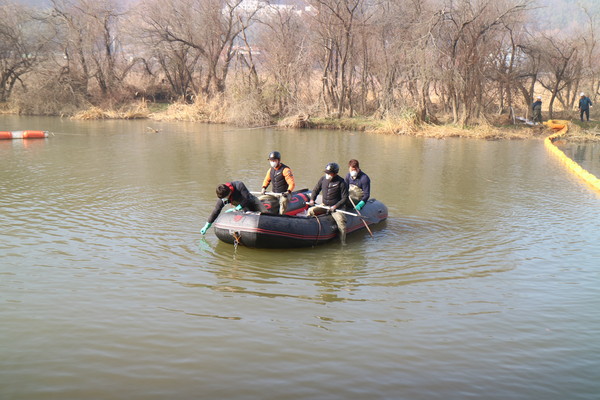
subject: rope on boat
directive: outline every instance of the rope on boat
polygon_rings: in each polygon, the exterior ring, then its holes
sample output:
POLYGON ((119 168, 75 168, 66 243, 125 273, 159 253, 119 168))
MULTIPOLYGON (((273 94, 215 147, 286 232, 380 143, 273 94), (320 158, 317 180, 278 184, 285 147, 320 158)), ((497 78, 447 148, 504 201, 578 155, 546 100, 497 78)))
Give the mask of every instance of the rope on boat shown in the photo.
POLYGON ((231 234, 234 240, 234 249, 238 250, 237 249, 238 246, 241 242, 241 236, 238 232, 232 231, 230 231, 231 234))
POLYGON ((576 162, 567 156, 564 152, 554 145, 554 141, 567 133, 569 125, 569 121, 561 120, 549 120, 543 123, 556 132, 548 137, 544 140, 545 147, 563 163, 569 170, 596 190, 600 191, 600 179, 583 168, 576 162))
POLYGON ((313 246, 317 244, 320 237, 321 229, 321 223, 319 218, 317 217, 319 216, 315 216, 316 220, 317 220, 319 229, 318 232, 317 236, 315 240, 315 242, 313 246))

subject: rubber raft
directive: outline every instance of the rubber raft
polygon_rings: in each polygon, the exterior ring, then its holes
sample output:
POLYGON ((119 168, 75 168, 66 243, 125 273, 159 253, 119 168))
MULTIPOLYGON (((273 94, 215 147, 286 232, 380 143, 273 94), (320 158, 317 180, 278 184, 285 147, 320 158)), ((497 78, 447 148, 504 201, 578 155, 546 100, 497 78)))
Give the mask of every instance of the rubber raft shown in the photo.
POLYGON ((0 131, 0 140, 23 139, 33 139, 48 138, 48 132, 46 131, 24 130, 26 131, 0 131))
MULTIPOLYGON (((315 246, 329 242, 338 236, 337 224, 331 215, 321 215, 317 217, 299 216, 297 210, 305 210, 310 197, 310 192, 302 192, 293 196, 287 211, 297 215, 277 215, 253 212, 244 212, 238 211, 221 213, 213 225, 216 235, 221 241, 231 244, 237 244, 255 248, 291 248, 315 246)), ((370 199, 361 210, 362 218, 356 216, 346 215, 346 230, 348 234, 365 228, 365 224, 370 225, 378 224, 386 219, 388 215, 387 207, 381 202, 375 199, 370 199)))

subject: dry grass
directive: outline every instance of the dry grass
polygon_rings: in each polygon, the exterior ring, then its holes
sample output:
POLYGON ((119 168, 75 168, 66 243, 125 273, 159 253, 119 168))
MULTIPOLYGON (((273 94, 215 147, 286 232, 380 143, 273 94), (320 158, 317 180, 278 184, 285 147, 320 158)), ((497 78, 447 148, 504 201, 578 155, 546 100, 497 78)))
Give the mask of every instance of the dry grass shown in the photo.
POLYGON ((509 140, 522 139, 527 139, 536 137, 546 129, 539 127, 528 127, 514 128, 498 127, 487 125, 482 125, 474 127, 465 128, 453 125, 423 125, 415 134, 415 136, 443 139, 454 137, 463 137, 488 140, 511 139, 509 140))
POLYGON ((590 122, 582 123, 578 121, 572 121, 566 134, 564 139, 570 142, 600 142, 600 122, 590 122))
POLYGON ((0 104, 0 114, 16 114, 20 113, 18 108, 15 104, 7 102, 3 102, 1 103, 0 104))
POLYGON ((278 126, 283 128, 300 129, 309 129, 314 127, 314 123, 312 122, 308 113, 298 113, 298 114, 286 117, 278 122, 278 126))
POLYGON ((499 126, 483 121, 476 125, 466 128, 448 123, 444 124, 430 124, 421 122, 415 113, 409 110, 404 110, 382 119, 361 117, 347 118, 313 117, 303 113, 291 116, 279 121, 278 126, 285 128, 302 128, 333 129, 363 131, 370 133, 394 135, 404 135, 443 139, 455 137, 462 137, 488 140, 542 138, 551 134, 544 126, 510 125, 499 126))
POLYGON ((368 131, 370 132, 384 134, 411 135, 415 135, 420 131, 424 125, 419 119, 416 113, 412 110, 402 110, 398 112, 389 115, 380 121, 377 122, 379 123, 368 131))
POLYGON ((261 95, 258 91, 248 89, 235 94, 230 101, 226 114, 226 122, 233 125, 247 127, 255 127, 268 126, 272 124, 272 120, 267 107, 261 95))
POLYGON ((197 97, 194 103, 190 104, 182 103, 173 103, 165 110, 152 113, 148 116, 152 119, 160 121, 182 121, 199 122, 222 123, 226 123, 226 113, 227 105, 220 96, 207 101, 205 98, 197 97))
POLYGON ((110 119, 141 119, 148 118, 149 112, 147 102, 142 101, 129 105, 125 106, 118 110, 104 109, 93 106, 85 110, 78 112, 70 118, 77 120, 87 120, 110 119))

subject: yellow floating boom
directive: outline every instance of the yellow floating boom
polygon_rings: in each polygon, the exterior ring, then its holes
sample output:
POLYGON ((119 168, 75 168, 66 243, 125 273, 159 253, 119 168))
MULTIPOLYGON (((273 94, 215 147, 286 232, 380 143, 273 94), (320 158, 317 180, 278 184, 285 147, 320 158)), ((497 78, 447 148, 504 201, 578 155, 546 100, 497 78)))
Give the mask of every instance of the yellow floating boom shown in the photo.
POLYGON ((555 132, 544 140, 545 147, 553 154, 573 173, 597 190, 600 191, 600 179, 583 168, 576 162, 567 156, 565 153, 555 146, 553 142, 560 137, 567 133, 569 125, 569 121, 561 120, 549 120, 543 123, 555 132))

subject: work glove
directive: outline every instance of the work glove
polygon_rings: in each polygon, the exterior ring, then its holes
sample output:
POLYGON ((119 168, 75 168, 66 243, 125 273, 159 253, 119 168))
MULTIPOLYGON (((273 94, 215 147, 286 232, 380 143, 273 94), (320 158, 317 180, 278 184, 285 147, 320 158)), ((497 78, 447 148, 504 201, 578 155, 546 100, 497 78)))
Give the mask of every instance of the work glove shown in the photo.
POLYGON ((360 202, 356 204, 355 208, 358 212, 359 211, 364 207, 365 203, 365 202, 361 200, 360 202))
POLYGON ((310 205, 311 207, 314 206, 315 203, 314 200, 311 200, 307 203, 309 207, 310 205))
POLYGON ((262 187, 261 192, 260 191, 261 195, 265 195, 266 191, 266 187, 262 187))
POLYGON ((327 214, 331 214, 335 212, 336 210, 336 206, 332 206, 327 210, 327 214))
POLYGON ((239 211, 243 208, 241 204, 239 204, 233 208, 231 208, 227 210, 226 209, 226 213, 228 212, 239 211))
POLYGON ((206 222, 206 223, 203 228, 202 228, 200 232, 201 232, 202 235, 205 235, 207 231, 212 225, 212 223, 206 222))
POLYGON ((291 192, 289 191, 285 191, 287 192, 283 192, 282 195, 285 198, 289 198, 291 194, 291 192))

